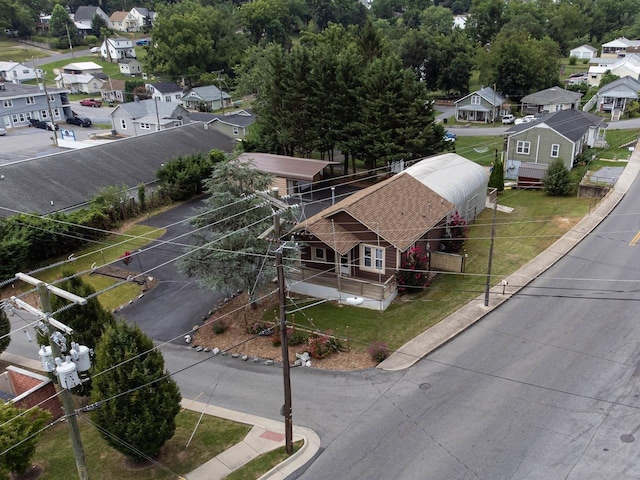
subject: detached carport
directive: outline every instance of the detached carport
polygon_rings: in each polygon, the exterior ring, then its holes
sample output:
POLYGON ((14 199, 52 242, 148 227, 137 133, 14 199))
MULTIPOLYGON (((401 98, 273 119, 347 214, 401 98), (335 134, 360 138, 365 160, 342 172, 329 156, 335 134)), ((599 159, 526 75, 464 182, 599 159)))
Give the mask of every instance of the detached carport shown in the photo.
POLYGON ((341 165, 341 162, 319 160, 263 153, 250 152, 241 154, 238 158, 240 162, 245 163, 251 162, 256 169, 274 176, 273 187, 277 187, 282 195, 296 195, 301 196, 308 187, 311 200, 313 200, 314 185, 324 179, 324 171, 327 166, 336 165, 341 165))

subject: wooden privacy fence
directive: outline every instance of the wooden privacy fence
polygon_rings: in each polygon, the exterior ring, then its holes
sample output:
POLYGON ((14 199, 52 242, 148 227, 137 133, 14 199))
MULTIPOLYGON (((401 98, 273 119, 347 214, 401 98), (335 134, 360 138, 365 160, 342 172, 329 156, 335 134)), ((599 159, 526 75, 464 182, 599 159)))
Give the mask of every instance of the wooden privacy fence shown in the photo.
POLYGON ((440 252, 430 252, 430 264, 431 270, 436 270, 448 272, 463 273, 464 269, 464 257, 463 255, 440 252))

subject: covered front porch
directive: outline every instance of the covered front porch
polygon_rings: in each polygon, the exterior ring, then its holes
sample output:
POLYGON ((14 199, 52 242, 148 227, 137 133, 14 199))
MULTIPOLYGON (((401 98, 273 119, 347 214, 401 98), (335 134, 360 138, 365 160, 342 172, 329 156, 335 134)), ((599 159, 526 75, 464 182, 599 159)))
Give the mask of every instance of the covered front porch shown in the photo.
POLYGON ((343 275, 336 275, 335 270, 322 270, 301 265, 288 269, 286 276, 287 287, 290 292, 337 301, 344 304, 351 304, 374 310, 384 311, 391 303, 397 295, 395 275, 388 278, 385 282, 367 281, 343 275))

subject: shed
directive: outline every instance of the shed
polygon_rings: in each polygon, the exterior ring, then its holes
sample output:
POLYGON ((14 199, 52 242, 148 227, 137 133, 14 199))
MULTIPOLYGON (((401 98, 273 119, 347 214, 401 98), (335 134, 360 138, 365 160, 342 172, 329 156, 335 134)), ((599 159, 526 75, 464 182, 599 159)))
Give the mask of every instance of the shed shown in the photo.
POLYGON ((447 153, 441 155, 425 158, 405 170, 405 172, 413 177, 445 199, 454 204, 458 212, 469 223, 479 214, 483 211, 486 205, 486 191, 488 183, 488 175, 483 167, 455 153, 447 153))
POLYGON ((576 47, 570 50, 570 57, 574 57, 580 59, 589 59, 597 56, 598 51, 596 48, 586 44, 585 44, 578 47, 576 47))
POLYGON ((548 170, 548 164, 538 163, 524 162, 520 164, 518 169, 517 188, 541 189, 543 187, 542 180, 545 176, 548 170))

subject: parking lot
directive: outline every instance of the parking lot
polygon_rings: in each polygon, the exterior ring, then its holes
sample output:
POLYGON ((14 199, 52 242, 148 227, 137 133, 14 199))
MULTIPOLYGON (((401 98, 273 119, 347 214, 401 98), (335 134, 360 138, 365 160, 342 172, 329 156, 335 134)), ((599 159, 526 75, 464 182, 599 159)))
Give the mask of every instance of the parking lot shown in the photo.
MULTIPOLYGON (((26 127, 7 129, 7 134, 0 137, 0 165, 69 150, 54 146, 53 132, 37 128, 26 127)), ((80 106, 78 102, 72 102, 72 110, 77 116, 90 118, 93 124, 102 124, 111 125, 109 114, 114 108, 104 107, 97 108, 80 106)), ((56 122, 61 129, 74 131, 77 141, 83 141, 88 139, 92 133, 104 133, 108 130, 98 128, 94 126, 87 128, 74 125, 67 125, 65 121, 56 122)), ((58 139, 61 131, 57 131, 58 139)))

